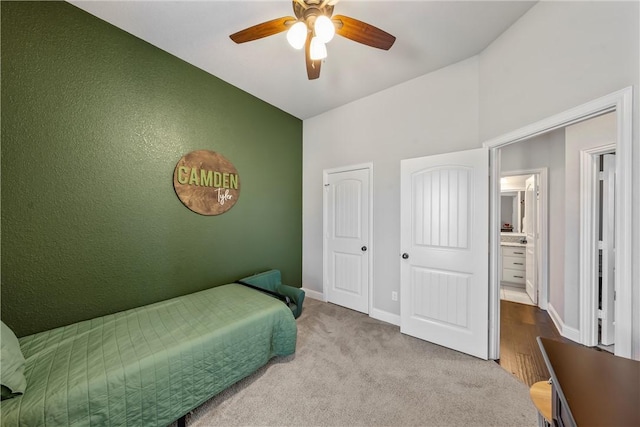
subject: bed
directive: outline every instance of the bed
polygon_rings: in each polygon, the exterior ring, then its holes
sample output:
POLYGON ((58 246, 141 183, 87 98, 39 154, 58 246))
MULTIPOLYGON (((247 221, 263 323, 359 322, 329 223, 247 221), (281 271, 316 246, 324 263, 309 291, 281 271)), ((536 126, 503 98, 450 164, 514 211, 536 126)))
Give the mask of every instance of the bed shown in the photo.
POLYGON ((291 310, 279 300, 238 284, 230 284, 130 310, 85 321, 20 338, 19 343, 25 359, 24 374, 27 385, 23 395, 1 401, 1 426, 86 426, 166 426, 234 383, 254 372, 272 357, 294 354, 296 345, 297 327, 291 310))

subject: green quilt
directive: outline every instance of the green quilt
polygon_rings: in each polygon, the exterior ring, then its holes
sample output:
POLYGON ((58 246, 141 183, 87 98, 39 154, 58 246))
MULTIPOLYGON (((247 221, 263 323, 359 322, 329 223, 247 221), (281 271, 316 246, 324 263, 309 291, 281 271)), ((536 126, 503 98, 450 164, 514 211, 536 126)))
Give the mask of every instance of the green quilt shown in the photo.
POLYGON ((25 371, 27 387, 24 395, 1 402, 1 426, 120 426, 165 426, 234 383, 254 372, 272 357, 295 353, 297 329, 293 315, 287 306, 271 297, 237 284, 230 284, 154 304, 62 327, 21 338, 19 342, 26 360, 25 371))

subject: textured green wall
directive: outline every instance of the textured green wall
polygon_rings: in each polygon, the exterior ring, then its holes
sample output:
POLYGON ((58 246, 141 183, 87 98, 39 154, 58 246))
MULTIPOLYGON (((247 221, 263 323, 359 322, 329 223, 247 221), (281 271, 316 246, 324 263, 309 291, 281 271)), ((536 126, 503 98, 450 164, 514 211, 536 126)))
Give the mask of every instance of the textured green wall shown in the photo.
POLYGON ((215 286, 267 268, 280 268, 285 282, 300 286, 301 276, 302 121, 64 2, 5 2, 1 2, 1 179, 1 317, 19 336, 215 286), (201 216, 183 207, 172 187, 173 169, 182 155, 197 149, 215 150, 229 159, 239 171, 242 191, 234 208, 219 216, 201 216))

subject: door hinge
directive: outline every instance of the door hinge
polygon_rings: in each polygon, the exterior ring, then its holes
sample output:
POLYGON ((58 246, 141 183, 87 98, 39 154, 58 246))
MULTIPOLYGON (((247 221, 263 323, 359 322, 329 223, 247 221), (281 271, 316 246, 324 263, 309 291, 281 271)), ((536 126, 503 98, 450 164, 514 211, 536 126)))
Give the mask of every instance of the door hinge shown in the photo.
POLYGON ((603 171, 599 171, 598 174, 598 180, 600 181, 604 181, 604 173, 603 171))

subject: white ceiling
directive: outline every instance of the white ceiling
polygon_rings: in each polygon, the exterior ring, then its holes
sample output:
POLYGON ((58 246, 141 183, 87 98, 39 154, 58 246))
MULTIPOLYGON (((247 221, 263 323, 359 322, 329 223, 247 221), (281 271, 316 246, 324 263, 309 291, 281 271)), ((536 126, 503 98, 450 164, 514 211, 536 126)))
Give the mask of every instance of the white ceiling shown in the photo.
POLYGON ((327 46, 328 56, 322 65, 320 78, 312 81, 307 80, 304 52, 295 50, 288 45, 285 33, 238 45, 230 40, 229 35, 247 27, 283 16, 293 15, 292 2, 287 0, 173 1, 124 1, 69 0, 72 4, 120 28, 301 119, 305 119, 478 54, 534 5, 536 1, 419 1, 342 0, 335 6, 334 13, 348 16, 376 26, 396 36, 397 40, 389 51, 376 49, 336 36, 327 46))

